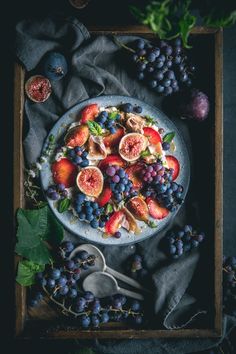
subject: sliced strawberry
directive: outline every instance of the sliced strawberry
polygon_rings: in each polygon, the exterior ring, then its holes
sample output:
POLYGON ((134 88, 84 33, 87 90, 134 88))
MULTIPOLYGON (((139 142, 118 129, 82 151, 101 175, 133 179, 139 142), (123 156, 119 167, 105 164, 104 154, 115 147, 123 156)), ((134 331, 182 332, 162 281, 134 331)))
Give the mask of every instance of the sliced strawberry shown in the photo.
POLYGON ((144 128, 143 129, 144 135, 147 137, 150 143, 150 144, 155 145, 163 141, 162 140, 162 139, 159 133, 154 129, 150 127, 146 127, 144 128))
POLYGON ((99 112, 99 108, 97 104, 93 104, 86 106, 80 113, 80 119, 81 123, 85 123, 90 120, 94 120, 96 116, 97 116, 99 112))
POLYGON ((166 158, 167 163, 168 167, 168 168, 172 168, 174 171, 172 176, 173 180, 173 181, 178 177, 180 169, 180 165, 178 160, 173 156, 171 155, 167 155, 166 158))
POLYGON ((66 135, 65 138, 65 142, 66 146, 71 147, 73 148, 77 146, 81 146, 85 144, 88 139, 89 135, 89 129, 87 125, 83 124, 81 125, 80 125, 70 129, 66 135))
POLYGON ((136 219, 143 221, 147 221, 148 219, 149 211, 146 202, 140 197, 137 196, 132 198, 128 201, 127 206, 128 210, 133 214, 136 219))
POLYGON ((117 146, 118 148, 118 145, 121 139, 124 135, 124 128, 121 127, 116 130, 116 133, 112 134, 110 134, 103 139, 103 141, 106 147, 110 147, 111 148, 117 146))
POLYGON ((53 179, 56 184, 64 184, 66 188, 68 188, 74 186, 75 184, 77 173, 77 168, 71 161, 66 158, 64 158, 60 160, 53 163, 51 169, 52 169, 53 179))
POLYGON ((97 204, 98 203, 100 207, 102 207, 107 204, 110 200, 112 195, 112 192, 109 186, 105 185, 102 192, 97 200, 97 204))
POLYGON ((127 170, 125 170, 128 175, 130 180, 132 181, 134 188, 141 188, 143 184, 142 181, 142 175, 141 173, 144 167, 145 166, 141 163, 135 163, 137 164, 130 165, 130 166, 125 169, 127 170))
POLYGON ((118 155, 112 154, 108 156, 103 160, 99 162, 98 167, 103 171, 110 165, 116 165, 114 166, 124 167, 125 165, 125 161, 118 155))
POLYGON ((114 212, 108 221, 106 222, 105 227, 105 232, 110 235, 114 235, 116 232, 121 226, 124 220, 125 216, 123 211, 121 210, 114 212))
POLYGON ((146 201, 149 211, 150 216, 154 218, 155 219, 162 219, 166 217, 169 213, 169 210, 161 206, 156 200, 151 198, 152 197, 148 197, 146 200, 146 201))

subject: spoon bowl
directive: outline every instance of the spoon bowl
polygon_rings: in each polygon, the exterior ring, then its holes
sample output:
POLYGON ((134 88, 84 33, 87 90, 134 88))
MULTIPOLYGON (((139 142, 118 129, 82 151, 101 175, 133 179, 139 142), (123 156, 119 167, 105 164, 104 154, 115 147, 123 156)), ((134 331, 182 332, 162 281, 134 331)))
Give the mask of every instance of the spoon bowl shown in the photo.
POLYGON ((83 283, 83 287, 84 291, 89 291, 93 293, 95 297, 102 298, 110 296, 117 294, 121 294, 126 296, 140 300, 144 299, 142 295, 138 293, 125 289, 119 287, 117 282, 116 280, 112 275, 105 272, 98 271, 90 274, 84 279, 83 283))

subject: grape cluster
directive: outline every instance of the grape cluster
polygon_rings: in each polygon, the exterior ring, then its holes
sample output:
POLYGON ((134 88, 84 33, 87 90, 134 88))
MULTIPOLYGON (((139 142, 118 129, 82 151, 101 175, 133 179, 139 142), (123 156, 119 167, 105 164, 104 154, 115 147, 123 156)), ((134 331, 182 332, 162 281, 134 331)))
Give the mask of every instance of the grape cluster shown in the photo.
POLYGON ((179 257, 195 248, 197 248, 202 241, 204 240, 205 236, 204 232, 198 232, 190 225, 185 225, 184 227, 178 230, 173 230, 167 235, 166 240, 167 251, 168 255, 175 259, 179 258, 179 257))
POLYGON ((145 270, 143 263, 143 259, 140 255, 136 254, 134 254, 130 259, 128 262, 128 270, 131 276, 136 279, 140 280, 144 280, 148 275, 148 272, 146 268, 145 270))
POLYGON ((89 254, 84 250, 79 250, 72 259, 68 258, 74 246, 69 240, 60 245, 58 252, 59 256, 57 263, 46 267, 44 271, 36 274, 36 283, 31 292, 30 306, 34 306, 38 305, 45 295, 49 296, 52 302, 54 302, 65 314, 70 315, 78 319, 79 324, 85 329, 90 327, 97 328, 100 324, 112 321, 129 321, 134 324, 139 325, 143 323, 143 316, 141 303, 135 300, 129 299, 122 295, 115 295, 108 298, 98 299, 89 291, 85 292, 81 290, 81 285, 80 276, 82 271, 95 264, 95 256, 89 254))
POLYGON ((137 192, 133 189, 133 185, 132 181, 129 180, 128 175, 123 168, 121 168, 118 166, 111 166, 111 165, 107 167, 106 172, 107 177, 116 202, 121 202, 123 199, 128 197, 137 195, 137 192))
POLYGON ((110 133, 112 134, 116 133, 116 123, 119 122, 119 121, 121 117, 119 113, 114 112, 110 113, 106 111, 102 111, 96 118, 96 122, 101 126, 101 128, 109 130, 110 133))
POLYGON ((131 58, 132 63, 135 63, 135 75, 138 80, 144 80, 151 89, 155 90, 158 94, 162 94, 166 96, 178 91, 182 88, 187 86, 188 87, 192 85, 192 81, 191 77, 195 70, 195 66, 190 63, 182 44, 181 40, 178 38, 172 41, 159 41, 158 46, 154 46, 148 42, 146 43, 141 39, 135 41, 132 45, 135 51, 132 51, 131 58))
POLYGON ((87 328, 91 326, 95 328, 100 326, 100 324, 109 322, 110 321, 115 321, 115 322, 131 320, 134 324, 140 325, 143 321, 143 317, 141 311, 141 305, 139 301, 135 300, 128 300, 125 296, 121 295, 116 295, 108 298, 100 299, 94 298, 93 294, 89 292, 85 292, 83 296, 78 298, 74 308, 77 313, 82 314, 80 318, 80 323, 83 328, 87 328))
POLYGON ((76 146, 75 148, 71 149, 68 151, 68 155, 72 162, 80 167, 86 167, 89 165, 89 161, 87 158, 88 154, 89 153, 81 148, 82 147, 76 146))
POLYGON ((75 201, 74 205, 75 209, 78 214, 80 220, 83 220, 89 222, 91 227, 95 229, 99 228, 98 227, 102 228, 105 226, 105 222, 104 218, 102 214, 104 213, 104 208, 99 207, 98 203, 93 201, 90 201, 86 200, 86 195, 80 192, 78 193, 77 193, 75 197, 75 201))
POLYGON ((172 181, 173 169, 169 169, 164 167, 161 161, 157 161, 155 164, 146 165, 142 172, 143 179, 146 183, 143 191, 143 195, 147 197, 151 197, 157 199, 160 204, 172 212, 176 210, 178 205, 182 204, 183 200, 182 195, 183 191, 183 187, 177 183, 172 181))
POLYGON ((61 183, 62 184, 53 185, 49 186, 49 187, 46 192, 48 197, 53 200, 57 200, 67 198, 68 196, 68 192, 65 188, 65 185, 61 183))
POLYGON ((230 315, 236 316, 236 257, 224 257, 223 262, 223 300, 224 312, 230 315))
POLYGON ((44 290, 54 297, 56 299, 72 299, 76 298, 78 294, 77 283, 80 278, 81 272, 83 269, 87 269, 95 264, 95 255, 89 255, 87 251, 83 250, 77 253, 73 259, 68 259, 68 254, 75 248, 71 242, 67 242, 62 244, 59 250, 61 256, 61 260, 58 264, 51 266, 46 267, 45 271, 36 274, 36 286, 32 293, 32 296, 30 302, 31 306, 37 305, 39 301, 43 298, 42 290, 44 290))

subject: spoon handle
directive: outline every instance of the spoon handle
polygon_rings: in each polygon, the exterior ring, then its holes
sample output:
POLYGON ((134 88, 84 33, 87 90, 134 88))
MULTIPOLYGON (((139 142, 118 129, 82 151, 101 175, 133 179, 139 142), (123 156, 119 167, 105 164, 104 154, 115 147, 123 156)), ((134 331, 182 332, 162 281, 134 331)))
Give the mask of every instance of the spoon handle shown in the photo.
POLYGON ((140 294, 123 288, 118 288, 118 292, 123 295, 139 300, 144 300, 144 297, 140 294))
POLYGON ((141 286, 138 282, 131 278, 111 268, 107 266, 105 270, 108 273, 112 275, 116 278, 134 287, 135 288, 139 289, 146 292, 150 292, 149 291, 141 286))

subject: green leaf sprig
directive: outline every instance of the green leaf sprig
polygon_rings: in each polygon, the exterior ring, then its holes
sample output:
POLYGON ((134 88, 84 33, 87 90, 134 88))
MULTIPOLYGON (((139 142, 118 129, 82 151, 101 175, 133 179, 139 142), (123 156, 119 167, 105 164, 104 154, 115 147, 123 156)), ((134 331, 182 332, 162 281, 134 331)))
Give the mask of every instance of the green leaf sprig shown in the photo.
POLYGON ((37 264, 42 265, 49 264, 51 261, 51 256, 48 245, 58 245, 62 241, 64 232, 63 228, 52 213, 48 206, 38 209, 33 210, 19 209, 17 213, 18 228, 17 231, 17 243, 15 249, 16 253, 37 264))
POLYGON ((89 128, 90 133, 93 135, 97 136, 101 136, 102 134, 102 129, 101 127, 97 122, 93 121, 88 121, 87 124, 89 128))

